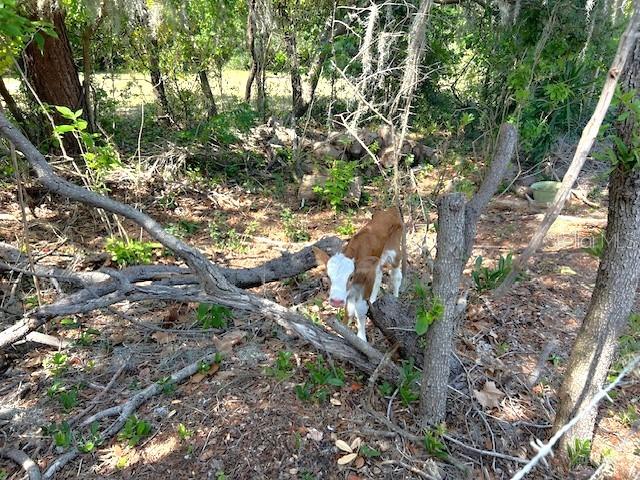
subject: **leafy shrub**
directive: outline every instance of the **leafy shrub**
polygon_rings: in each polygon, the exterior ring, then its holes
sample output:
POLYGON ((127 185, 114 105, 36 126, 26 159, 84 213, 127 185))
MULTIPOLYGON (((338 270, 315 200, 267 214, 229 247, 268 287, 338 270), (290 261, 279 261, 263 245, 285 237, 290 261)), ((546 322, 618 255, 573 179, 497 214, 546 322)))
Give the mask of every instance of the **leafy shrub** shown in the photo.
POLYGON ((431 455, 437 458, 445 460, 448 456, 445 444, 440 440, 442 433, 436 431, 426 430, 423 441, 426 451, 431 455))
POLYGON ((357 228, 352 222, 350 218, 347 218, 341 225, 336 228, 336 232, 341 235, 348 236, 352 236, 356 233, 357 229, 357 228))
POLYGON ((512 253, 509 253, 506 257, 500 256, 497 267, 494 270, 483 266, 483 257, 479 255, 476 259, 472 276, 476 289, 480 292, 497 288, 501 284, 511 271, 513 267, 513 262, 512 253))
POLYGON ((43 427, 44 435, 50 435, 54 442, 57 447, 66 448, 70 447, 73 441, 73 434, 69 425, 66 421, 59 424, 53 423, 47 427, 43 427))
POLYGON ((400 376, 399 395, 402 402, 405 406, 408 406, 419 399, 418 385, 417 382, 420 377, 420 371, 415 366, 413 357, 407 361, 406 360, 402 362, 400 376))
POLYGON ((569 459, 570 464, 570 468, 572 469, 580 465, 587 465, 589 462, 590 453, 591 449, 591 441, 587 439, 583 440, 576 438, 572 446, 570 443, 567 447, 567 452, 569 459))
POLYGON ((267 372, 272 375, 279 380, 283 380, 291 376, 292 372, 294 368, 291 362, 292 352, 286 351, 279 351, 274 366, 267 369, 267 372))
POLYGON ((355 179, 357 167, 356 162, 349 162, 341 160, 334 160, 333 164, 329 171, 328 179, 324 185, 318 185, 314 186, 313 190, 320 198, 324 202, 330 205, 337 210, 344 207, 345 200, 349 192, 351 185, 355 179))
POLYGON ((200 229, 200 225, 198 223, 187 220, 179 220, 178 222, 171 224, 165 228, 167 232, 175 236, 180 238, 184 238, 190 236, 194 234, 200 229))
POLYGON ((138 419, 136 415, 131 415, 126 421, 122 429, 118 434, 117 439, 120 441, 125 441, 132 447, 136 446, 140 441, 151 433, 151 427, 150 423, 142 419, 138 419))
POLYGON ((215 304, 200 304, 196 311, 196 317, 201 326, 206 329, 211 328, 225 328, 227 325, 227 321, 233 317, 231 310, 226 306, 215 304))
POLYGON ((301 242, 310 240, 310 235, 301 221, 296 218, 289 208, 285 208, 282 212, 280 216, 283 223, 284 231, 286 238, 293 242, 301 242))
POLYGON ((343 369, 337 368, 328 368, 325 364, 322 356, 318 356, 315 362, 308 362, 305 366, 309 380, 296 386, 295 390, 297 397, 301 400, 314 400, 320 403, 326 401, 330 393, 330 387, 339 388, 343 386, 345 377, 343 369))
POLYGON ((122 267, 130 265, 143 264, 147 264, 151 262, 154 249, 162 246, 154 242, 144 242, 136 240, 129 240, 112 237, 107 240, 106 250, 112 254, 112 260, 117 264, 122 267))

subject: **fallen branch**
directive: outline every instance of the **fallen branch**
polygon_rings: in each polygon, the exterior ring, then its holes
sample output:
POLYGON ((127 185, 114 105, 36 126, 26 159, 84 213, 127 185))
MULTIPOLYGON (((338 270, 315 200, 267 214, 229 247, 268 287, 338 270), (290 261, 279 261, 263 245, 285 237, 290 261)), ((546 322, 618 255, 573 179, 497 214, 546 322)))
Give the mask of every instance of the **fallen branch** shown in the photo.
MULTIPOLYGON (((92 422, 98 419, 113 415, 118 414, 118 418, 103 432, 100 435, 100 440, 96 443, 100 444, 117 434, 124 425, 129 417, 135 411, 144 403, 162 391, 167 382, 156 382, 136 394, 123 404, 119 406, 108 409, 93 416, 92 422), (100 414, 109 411, 109 415, 100 414)), ((203 362, 207 363, 211 363, 215 360, 216 354, 212 353, 172 374, 169 381, 173 383, 180 383, 196 373, 199 369, 203 362)), ((74 447, 54 461, 47 469, 42 478, 46 480, 52 478, 68 463, 77 457, 81 453, 78 449, 74 447)), ((80 425, 84 426, 87 425, 87 419, 80 425)))
POLYGON ((22 451, 17 449, 4 448, 0 450, 0 457, 9 459, 20 465, 27 474, 30 480, 40 480, 42 477, 38 466, 27 454, 22 451))

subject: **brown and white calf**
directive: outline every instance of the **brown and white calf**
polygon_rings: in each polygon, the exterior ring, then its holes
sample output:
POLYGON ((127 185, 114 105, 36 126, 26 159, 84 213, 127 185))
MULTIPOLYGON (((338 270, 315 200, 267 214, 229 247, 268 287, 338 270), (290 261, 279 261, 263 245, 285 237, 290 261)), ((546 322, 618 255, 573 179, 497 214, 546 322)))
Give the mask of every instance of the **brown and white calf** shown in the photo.
POLYGON ((370 222, 357 232, 340 252, 330 257, 326 252, 314 247, 317 262, 326 264, 327 274, 330 280, 329 304, 337 308, 346 307, 348 318, 356 317, 358 322, 358 336, 366 342, 365 323, 369 305, 376 301, 381 286, 383 269, 388 264, 391 268, 390 277, 394 296, 398 297, 402 279, 402 240, 404 235, 402 218, 398 208, 395 207, 375 213, 370 222))

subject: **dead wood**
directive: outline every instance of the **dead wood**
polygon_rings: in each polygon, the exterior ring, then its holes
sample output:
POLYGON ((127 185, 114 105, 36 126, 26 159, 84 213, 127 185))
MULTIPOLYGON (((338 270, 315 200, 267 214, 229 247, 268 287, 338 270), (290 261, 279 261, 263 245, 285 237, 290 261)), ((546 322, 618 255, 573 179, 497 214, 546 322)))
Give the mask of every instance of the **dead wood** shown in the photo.
POLYGON ((112 274, 120 282, 119 289, 103 296, 96 295, 96 288, 86 289, 77 294, 72 294, 58 302, 54 309, 52 305, 40 308, 26 319, 0 333, 0 349, 16 341, 51 318, 66 310, 86 312, 126 300, 132 302, 149 299, 194 301, 220 304, 242 312, 259 314, 272 319, 282 327, 292 332, 318 349, 329 353, 332 357, 349 363, 369 374, 376 368, 365 356, 341 338, 329 333, 302 316, 274 302, 239 289, 226 279, 222 270, 215 265, 201 252, 165 231, 161 225, 145 213, 107 197, 78 186, 56 175, 41 153, 0 112, 0 134, 12 143, 21 151, 43 185, 53 193, 124 217, 134 222, 146 231, 149 235, 169 249, 186 263, 197 278, 199 285, 175 287, 160 285, 150 288, 146 286, 138 286, 120 275, 112 274), (83 302, 78 306, 78 299, 83 302))
POLYGON ((37 465, 27 454, 20 450, 7 448, 2 448, 0 451, 0 457, 9 459, 20 465, 24 469, 28 476, 29 480, 40 480, 42 477, 39 469, 37 465))

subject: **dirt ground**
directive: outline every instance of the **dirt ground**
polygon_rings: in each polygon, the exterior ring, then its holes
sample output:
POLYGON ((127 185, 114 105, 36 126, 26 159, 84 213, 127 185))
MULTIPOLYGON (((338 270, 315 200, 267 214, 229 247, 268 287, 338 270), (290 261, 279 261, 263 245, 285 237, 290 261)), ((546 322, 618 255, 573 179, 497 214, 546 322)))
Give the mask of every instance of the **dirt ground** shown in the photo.
MULTIPOLYGON (((104 392, 92 413, 124 402, 140 390, 225 344, 227 350, 218 366, 148 400, 136 412, 152 429, 134 448, 116 437, 73 461, 55 478, 190 479, 338 479, 465 478, 461 465, 468 470, 467 479, 508 479, 519 467, 513 462, 480 454, 445 441, 451 462, 436 458, 421 446, 391 432, 371 414, 367 405, 400 426, 415 432, 417 404, 404 405, 396 395, 369 388, 368 379, 350 366, 336 363, 332 368, 345 370, 343 386, 329 386, 325 401, 299 400, 295 387, 310 379, 306 363, 315 362, 320 355, 266 318, 235 316, 224 333, 203 333, 195 323, 195 305, 181 305, 178 316, 171 313, 173 304, 149 303, 117 305, 126 317, 105 310, 73 318, 80 327, 57 320, 47 325, 47 332, 74 340, 61 372, 50 368, 55 349, 35 344, 16 345, 0 361, 0 447, 23 448, 43 469, 63 451, 42 428, 63 422, 83 411, 99 392, 104 392), (76 387, 77 401, 66 411, 52 390, 56 382, 76 387), (291 352, 292 371, 281 377, 272 371, 281 352, 291 352), (339 465, 347 453, 335 446, 340 439, 359 453, 351 463, 339 465)), ((493 450, 524 459, 534 456, 533 440, 547 438, 557 399, 556 394, 576 331, 588 307, 598 262, 582 249, 606 222, 606 208, 593 209, 576 202, 559 219, 523 280, 503 299, 472 293, 466 317, 458 329, 446 427, 447 434, 476 449, 493 450), (496 406, 483 408, 474 392, 484 390, 488 381, 496 383, 496 406)), ((315 242, 349 220, 358 228, 376 207, 375 201, 350 216, 317 207, 298 213, 293 195, 281 200, 244 191, 239 187, 217 187, 212 191, 185 183, 170 209, 162 201, 162 191, 136 192, 113 188, 113 196, 142 208, 165 225, 184 219, 203 226, 186 238, 220 265, 253 266, 303 246, 287 241, 280 216, 283 207, 290 207, 315 242), (213 243, 206 224, 219 219, 242 234, 250 224, 252 230, 230 246, 213 243)), ((37 218, 28 212, 30 249, 41 264, 90 269, 105 265, 85 262, 104 250, 107 232, 98 215, 60 198, 50 198, 36 209, 37 218)), ((591 460, 598 463, 604 454, 614 460, 607 478, 626 479, 640 478, 640 436, 620 414, 639 408, 640 388, 637 378, 616 391, 615 402, 601 405, 591 460)), ((499 255, 523 249, 543 214, 531 208, 508 209, 494 201, 481 220, 474 256, 481 255, 493 264, 499 255)), ((255 288, 255 292, 288 306, 295 305, 317 321, 335 313, 322 305, 325 283, 316 269, 289 280, 255 288)), ((11 187, 0 192, 0 240, 16 245, 22 234, 20 210, 11 187)), ((423 275, 424 219, 409 218, 409 286, 423 275)), ((561 473, 553 464, 537 469, 529 478, 589 478, 594 467, 577 467, 569 474, 561 473)), ((33 282, 21 277, 13 308, 34 307, 33 282)), ((2 328, 12 321, 7 303, 17 275, 0 276, 3 295, 2 328)), ((23 473, 12 463, 0 459, 0 479, 23 479, 23 473)), ((373 325, 368 326, 372 343, 383 352, 390 347, 373 325)), ((45 303, 59 296, 50 280, 40 280, 45 303)), ((158 249, 153 261, 172 264, 176 260, 158 249)), ((76 441, 87 439, 89 430, 75 429, 76 441)), ((140 238, 140 231, 125 222, 130 237, 140 238)), ((426 244, 433 244, 433 232, 429 230, 426 244)))

